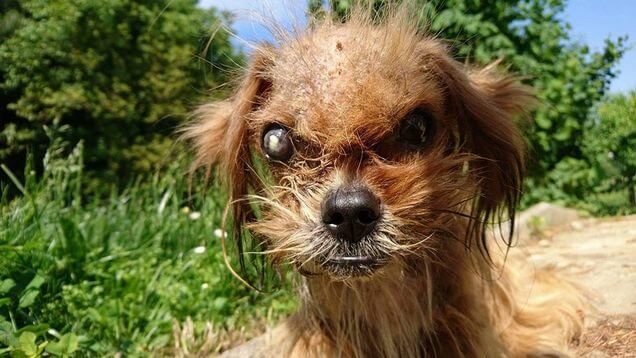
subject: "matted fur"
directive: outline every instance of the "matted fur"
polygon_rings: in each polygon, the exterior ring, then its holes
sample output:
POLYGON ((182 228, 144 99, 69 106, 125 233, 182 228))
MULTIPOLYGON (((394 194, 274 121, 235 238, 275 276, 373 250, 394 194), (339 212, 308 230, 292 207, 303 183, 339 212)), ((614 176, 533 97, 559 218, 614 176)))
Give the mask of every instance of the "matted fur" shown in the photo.
POLYGON ((569 342, 581 333, 583 301, 574 287, 551 273, 518 267, 522 259, 512 254, 506 265, 502 264, 512 233, 505 240, 503 251, 488 242, 487 231, 493 222, 511 222, 520 193, 524 168, 524 140, 513 118, 525 112, 534 101, 531 90, 492 65, 478 70, 454 61, 445 43, 422 32, 410 15, 409 4, 386 9, 381 19, 359 6, 345 23, 332 22, 328 18, 297 34, 285 35, 280 46, 262 46, 253 51, 251 63, 234 95, 228 100, 203 106, 195 113, 199 119, 186 130, 186 137, 193 140, 197 155, 195 166, 210 168, 216 164, 229 189, 234 238, 243 264, 244 230, 248 230, 272 265, 293 264, 304 276, 299 289, 300 310, 273 332, 274 337, 262 355, 372 357, 515 357, 567 355, 569 342), (375 232, 353 246, 337 244, 324 229, 320 218, 321 202, 328 191, 344 183, 360 183, 370 188, 382 203, 382 217, 375 232), (424 108, 435 117, 435 134, 421 150, 409 150, 392 135, 403 117, 415 108, 424 108), (266 162, 261 147, 263 130, 272 123, 283 124, 293 133, 296 153, 288 163, 267 163, 267 180, 254 161, 266 162), (385 266, 362 277, 326 270, 321 263, 343 251, 389 258, 385 266))

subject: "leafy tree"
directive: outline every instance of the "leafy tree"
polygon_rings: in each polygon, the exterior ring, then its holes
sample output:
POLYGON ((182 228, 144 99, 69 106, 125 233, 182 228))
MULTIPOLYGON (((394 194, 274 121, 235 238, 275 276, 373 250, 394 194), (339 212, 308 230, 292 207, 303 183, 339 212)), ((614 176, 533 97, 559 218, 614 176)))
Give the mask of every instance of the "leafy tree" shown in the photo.
MULTIPOLYGON (((590 122, 593 108, 603 97, 616 73, 615 66, 625 50, 624 38, 619 38, 615 41, 606 40, 605 47, 598 52, 591 52, 588 46, 574 42, 570 36, 570 26, 562 20, 566 0, 416 0, 416 4, 421 4, 421 17, 430 31, 450 40, 457 58, 485 65, 502 57, 511 70, 525 77, 528 82, 537 89, 539 97, 543 104, 535 113, 535 119, 528 130, 534 160, 531 164, 528 186, 531 190, 552 187, 556 178, 548 174, 558 167, 566 167, 571 159, 582 160, 585 156, 582 139, 584 131, 590 122)), ((330 0, 329 5, 335 17, 344 20, 356 0, 330 0)), ((311 13, 316 14, 321 13, 323 0, 311 0, 309 7, 311 13)), ((528 202, 543 199, 536 195, 526 196, 528 202)), ((377 9, 385 1, 373 0, 374 5, 377 9)), ((539 190, 543 196, 551 194, 539 190)))
MULTIPOLYGON (((594 180, 590 191, 599 195, 599 205, 593 209, 602 214, 632 213, 636 212, 636 91, 626 95, 622 94, 611 96, 599 106, 597 114, 583 137, 584 146, 588 167, 593 174, 589 176, 594 180), (610 201, 617 196, 611 194, 619 194, 616 200, 610 201)), ((587 196, 577 198, 582 202, 586 202, 587 196)))
POLYGON ((636 209, 636 91, 626 95, 614 95, 608 101, 601 104, 592 129, 585 135, 586 147, 589 157, 595 158, 598 165, 606 168, 605 172, 616 173, 617 179, 608 184, 615 189, 626 189, 628 193, 628 203, 636 209))
POLYGON ((581 141, 581 151, 584 155, 580 158, 564 157, 548 175, 548 185, 534 189, 530 194, 537 199, 545 198, 581 208, 598 215, 612 215, 636 213, 636 92, 626 95, 622 94, 610 96, 595 108, 591 119, 586 125, 581 141))
POLYGON ((17 172, 22 171, 26 151, 31 150, 39 160, 48 146, 50 136, 58 137, 73 145, 83 138, 86 151, 85 156, 88 169, 108 181, 117 181, 153 167, 165 160, 173 141, 167 138, 205 89, 226 81, 226 68, 233 66, 237 59, 226 33, 220 31, 209 41, 209 33, 227 19, 212 10, 198 9, 196 0, 124 0, 102 1, 78 0, 21 0, 3 2, 0 8, 4 26, 0 29, 0 88, 1 92, 0 159, 17 172), (213 64, 211 72, 205 74, 197 57, 204 48, 208 49, 202 57, 213 64), (4 25, 7 18, 15 19, 11 27, 4 25))

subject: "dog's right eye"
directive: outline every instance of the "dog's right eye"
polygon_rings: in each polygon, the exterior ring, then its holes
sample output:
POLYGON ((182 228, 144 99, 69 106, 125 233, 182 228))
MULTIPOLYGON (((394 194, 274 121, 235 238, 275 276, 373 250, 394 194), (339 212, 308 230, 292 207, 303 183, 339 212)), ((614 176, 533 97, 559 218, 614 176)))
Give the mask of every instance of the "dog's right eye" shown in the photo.
POLYGON ((290 159, 294 152, 293 142, 288 129, 278 124, 274 124, 269 126, 268 126, 264 132, 262 139, 262 147, 267 159, 274 161, 285 162, 290 159))
POLYGON ((408 114, 402 121, 398 129, 398 134, 401 140, 406 144, 412 147, 418 147, 426 143, 430 138, 433 133, 433 124, 432 115, 427 111, 419 109, 408 114))

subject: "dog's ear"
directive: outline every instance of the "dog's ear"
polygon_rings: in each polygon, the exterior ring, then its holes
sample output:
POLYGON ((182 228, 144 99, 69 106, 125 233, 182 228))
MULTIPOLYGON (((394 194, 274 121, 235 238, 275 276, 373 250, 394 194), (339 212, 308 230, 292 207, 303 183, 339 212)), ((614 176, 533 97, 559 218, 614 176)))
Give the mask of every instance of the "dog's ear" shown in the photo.
POLYGON ((458 147, 472 158, 468 163, 468 168, 477 189, 476 197, 473 204, 467 238, 477 237, 480 249, 487 254, 486 233, 489 223, 509 221, 507 243, 510 244, 513 235, 515 211, 520 198, 525 168, 525 143, 517 119, 533 107, 535 100, 532 89, 520 83, 517 78, 497 72, 496 63, 479 70, 469 70, 463 65, 445 56, 439 63, 449 95, 450 110, 457 119, 457 133, 458 147))
POLYGON ((256 175, 253 171, 252 158, 249 146, 248 122, 250 114, 256 110, 265 101, 271 85, 268 75, 268 69, 271 63, 271 48, 266 46, 254 50, 250 64, 242 80, 234 93, 229 99, 219 102, 201 106, 195 113, 197 119, 194 124, 186 128, 184 136, 192 141, 196 152, 194 168, 205 168, 207 176, 211 173, 213 167, 217 167, 220 178, 229 189, 229 208, 233 216, 233 232, 239 252, 239 259, 242 267, 243 261, 242 225, 253 217, 253 213, 249 204, 245 199, 250 187, 254 188, 259 185, 256 175))

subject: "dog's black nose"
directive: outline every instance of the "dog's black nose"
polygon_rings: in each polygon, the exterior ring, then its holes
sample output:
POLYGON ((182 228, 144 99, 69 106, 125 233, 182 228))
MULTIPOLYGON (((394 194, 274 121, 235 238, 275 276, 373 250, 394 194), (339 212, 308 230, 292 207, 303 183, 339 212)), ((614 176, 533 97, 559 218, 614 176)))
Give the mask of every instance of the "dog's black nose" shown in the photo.
POLYGON ((324 200, 322 206, 322 219, 327 229, 334 237, 353 243, 357 242, 372 231, 380 217, 380 203, 377 197, 368 189, 359 185, 345 185, 329 193, 324 200))

